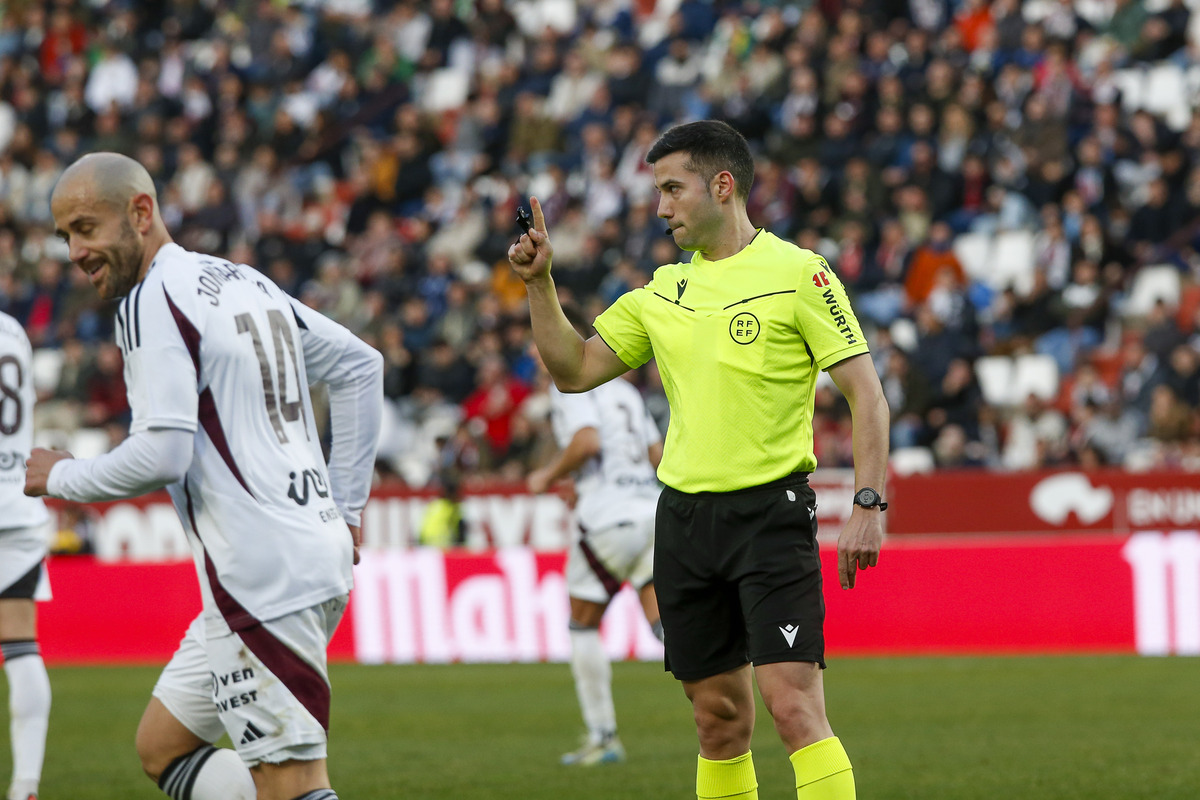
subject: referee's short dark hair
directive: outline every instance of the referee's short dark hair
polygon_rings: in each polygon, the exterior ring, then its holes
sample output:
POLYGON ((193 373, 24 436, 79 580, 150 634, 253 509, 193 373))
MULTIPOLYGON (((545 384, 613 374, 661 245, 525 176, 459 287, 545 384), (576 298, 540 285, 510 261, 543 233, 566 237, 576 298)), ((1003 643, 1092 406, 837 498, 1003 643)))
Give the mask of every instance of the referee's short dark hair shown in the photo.
POLYGON ((684 167, 698 175, 708 184, 720 171, 729 171, 735 180, 736 195, 744 201, 748 198, 754 177, 754 162, 748 143, 740 133, 727 123, 715 120, 703 120, 678 125, 670 128, 662 134, 648 152, 646 161, 651 164, 668 155, 676 152, 686 152, 689 157, 684 167))

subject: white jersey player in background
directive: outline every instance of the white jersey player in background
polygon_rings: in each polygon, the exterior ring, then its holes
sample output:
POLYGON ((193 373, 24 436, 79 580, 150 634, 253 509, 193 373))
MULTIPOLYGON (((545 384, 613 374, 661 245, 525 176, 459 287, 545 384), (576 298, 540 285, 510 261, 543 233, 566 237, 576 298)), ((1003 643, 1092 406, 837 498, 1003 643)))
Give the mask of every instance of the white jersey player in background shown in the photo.
POLYGON ((44 563, 52 526, 51 517, 42 500, 24 496, 25 471, 23 466, 32 448, 35 393, 32 376, 32 347, 23 329, 12 317, 0 312, 0 649, 8 682, 13 773, 7 796, 9 800, 28 800, 37 796, 44 756, 51 700, 50 685, 37 641, 35 600, 50 599, 44 563))
POLYGON ((121 297, 115 325, 133 418, 129 437, 106 456, 76 461, 65 453, 34 449, 28 465, 26 492, 88 502, 132 496, 166 486, 182 522, 197 566, 204 607, 160 678, 138 729, 137 748, 144 770, 175 800, 258 798, 269 800, 329 800, 337 796, 330 786, 325 760, 330 696, 325 650, 347 603, 361 511, 368 497, 382 410, 382 356, 342 327, 302 305, 250 267, 187 251, 173 243, 162 221, 152 181, 140 163, 114 153, 85 155, 64 172, 50 199, 57 232, 68 244, 70 255, 105 299, 121 297), (330 387, 332 447, 328 469, 322 457, 308 391, 309 382, 325 381, 330 387), (237 752, 210 746, 225 732, 237 752))
MULTIPOLYGON (((662 438, 637 389, 627 380, 613 380, 583 394, 564 394, 551 384, 550 390, 552 427, 560 451, 549 464, 530 473, 526 482, 531 492, 545 492, 561 478, 575 475, 575 514, 580 533, 568 552, 566 578, 570 604, 571 666, 581 711, 588 733, 582 747, 561 757, 563 764, 586 766, 624 761, 625 753, 617 734, 612 688, 612 669, 598 629, 610 601, 626 580, 638 591, 646 618, 661 641, 662 631, 653 584, 654 522, 660 486, 654 473, 662 453, 662 438)), ((586 324, 574 309, 565 309, 573 325, 586 338, 586 324)))

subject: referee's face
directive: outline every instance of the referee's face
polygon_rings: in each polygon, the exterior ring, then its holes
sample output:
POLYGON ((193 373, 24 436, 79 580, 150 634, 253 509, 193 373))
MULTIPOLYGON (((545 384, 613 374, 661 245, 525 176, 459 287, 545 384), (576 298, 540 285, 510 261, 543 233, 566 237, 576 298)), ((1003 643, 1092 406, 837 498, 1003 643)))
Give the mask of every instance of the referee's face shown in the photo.
POLYGON ((677 246, 686 251, 708 251, 713 247, 722 227, 721 209, 712 192, 712 187, 698 174, 686 168, 690 155, 685 152, 675 152, 661 158, 653 164, 654 183, 659 192, 658 216, 666 221, 677 246))

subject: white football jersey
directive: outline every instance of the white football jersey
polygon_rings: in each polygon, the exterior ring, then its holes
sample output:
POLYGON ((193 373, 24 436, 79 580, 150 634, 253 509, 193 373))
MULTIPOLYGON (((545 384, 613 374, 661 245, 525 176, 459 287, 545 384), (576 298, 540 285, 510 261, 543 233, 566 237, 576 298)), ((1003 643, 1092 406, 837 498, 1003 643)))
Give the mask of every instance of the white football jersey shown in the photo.
POLYGON ((31 452, 33 441, 35 390, 32 372, 32 347, 21 325, 9 315, 0 312, 0 530, 38 525, 48 520, 48 512, 41 498, 27 497, 24 493, 26 460, 31 452))
POLYGON ((125 376, 132 414, 131 435, 154 427, 194 431, 194 457, 184 479, 167 487, 192 547, 207 613, 220 613, 234 631, 346 594, 351 589, 352 540, 331 491, 307 387, 334 369, 352 348, 367 347, 346 329, 297 302, 255 269, 167 244, 159 250, 144 280, 120 303, 116 317, 116 337, 125 359, 125 376))
POLYGON ((625 379, 614 379, 585 393, 564 394, 551 384, 550 391, 553 430, 558 446, 563 450, 580 429, 593 426, 600 435, 601 452, 581 467, 576 476, 576 490, 579 497, 576 510, 580 526, 586 530, 598 530, 654 512, 660 487, 647 453, 648 447, 661 441, 661 436, 637 389, 625 379))

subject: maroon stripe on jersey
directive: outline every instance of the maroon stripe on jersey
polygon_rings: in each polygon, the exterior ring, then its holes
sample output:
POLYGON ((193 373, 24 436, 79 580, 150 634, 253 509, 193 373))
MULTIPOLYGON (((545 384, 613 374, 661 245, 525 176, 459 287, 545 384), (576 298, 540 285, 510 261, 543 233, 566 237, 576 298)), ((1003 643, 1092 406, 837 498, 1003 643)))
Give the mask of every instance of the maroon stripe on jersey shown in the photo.
MULTIPOLYGON (((211 388, 205 388, 199 395, 198 417, 201 425, 235 477, 247 492, 253 496, 234 459, 220 422, 211 388)), ((200 343, 201 335, 191 322, 174 303, 164 286, 164 293, 171 312, 195 366, 197 379, 200 375, 200 343)))
POLYGON ((201 335, 192 323, 175 304, 164 286, 164 294, 170 310, 193 361, 198 379, 200 375, 200 343, 201 335))
POLYGON ((621 582, 603 564, 588 543, 585 535, 579 542, 580 548, 593 573, 597 576, 610 598, 616 595, 620 588, 621 582))
POLYGON ((244 479, 235 461, 222 427, 216 408, 211 388, 205 388, 200 394, 198 400, 198 416, 201 425, 234 476, 247 492, 253 497, 253 493, 244 479))
POLYGON ((191 526, 204 551, 205 571, 214 600, 218 608, 230 629, 235 631, 247 626, 259 624, 258 620, 242 607, 240 603, 228 593, 221 583, 197 527, 191 493, 185 481, 184 489, 187 502, 187 510, 191 526))
POLYGON ((218 578, 213 561, 205 550, 205 570, 214 599, 225 621, 254 654, 284 685, 322 726, 327 732, 329 726, 330 688, 319 672, 274 636, 225 589, 218 578))
MULTIPOLYGON (((218 608, 230 629, 236 632, 252 626, 259 625, 260 621, 251 614, 225 589, 218 576, 210 556, 205 546, 204 550, 205 564, 205 570, 214 599, 218 608)), ((192 523, 195 528, 194 518, 192 523)))
POLYGON ((315 668, 301 658, 260 624, 259 624, 236 632, 244 643, 301 703, 327 732, 329 728, 330 686, 315 668))

